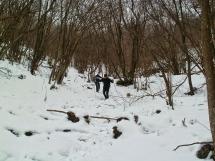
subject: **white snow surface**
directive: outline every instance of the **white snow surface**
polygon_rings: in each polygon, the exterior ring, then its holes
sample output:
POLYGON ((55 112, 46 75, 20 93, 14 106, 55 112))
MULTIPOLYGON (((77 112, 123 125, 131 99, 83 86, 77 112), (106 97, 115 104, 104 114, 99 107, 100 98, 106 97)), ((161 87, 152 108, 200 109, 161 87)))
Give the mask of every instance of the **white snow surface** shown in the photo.
MULTIPOLYGON (((178 145, 188 144, 196 142, 212 141, 209 122, 206 88, 205 84, 194 96, 185 95, 184 93, 189 91, 187 81, 178 89, 173 98, 174 104, 174 111, 171 106, 166 105, 165 99, 158 96, 153 97, 149 96, 137 99, 147 93, 155 93, 164 89, 163 79, 157 75, 149 78, 149 87, 147 91, 141 90, 137 91, 133 86, 125 87, 116 86, 115 79, 110 89, 110 98, 105 101, 102 92, 102 82, 99 93, 95 92, 94 82, 87 83, 87 75, 80 74, 74 69, 70 67, 68 77, 65 77, 62 85, 56 85, 58 89, 50 90, 53 83, 48 84, 49 76, 50 72, 48 68, 42 68, 41 66, 35 76, 31 75, 26 66, 15 64, 11 65, 7 60, 0 62, 0 82, 0 161, 108 161, 197 161, 196 152, 201 148, 202 144, 197 144, 189 146, 183 146, 174 151, 178 145), (74 123, 67 119, 67 114, 63 113, 46 111, 47 109, 64 111, 65 112, 72 111, 80 118, 80 122, 74 123), (84 115, 114 118, 125 117, 129 119, 120 121, 94 118, 91 118, 89 124, 85 122, 84 115), (113 138, 113 129, 114 125, 123 134, 117 139, 113 138), (5 68, 11 70, 11 76, 7 76, 5 68), (19 79, 19 75, 25 75, 26 79, 19 79), (134 122, 134 116, 138 116, 138 122, 134 122), (31 132, 33 135, 27 137, 26 132, 31 132), (127 93, 131 93, 131 97, 126 97, 127 93), (155 110, 162 110, 158 115, 155 110), (181 123, 184 119, 186 127, 181 123)), ((205 79, 203 75, 192 75, 193 86, 199 88, 205 83, 205 79)), ((179 76, 173 76, 173 86, 183 81, 185 77, 183 74, 179 76)), ((205 160, 210 160, 209 156, 205 160)), ((141 81, 146 80, 142 77, 141 81)))

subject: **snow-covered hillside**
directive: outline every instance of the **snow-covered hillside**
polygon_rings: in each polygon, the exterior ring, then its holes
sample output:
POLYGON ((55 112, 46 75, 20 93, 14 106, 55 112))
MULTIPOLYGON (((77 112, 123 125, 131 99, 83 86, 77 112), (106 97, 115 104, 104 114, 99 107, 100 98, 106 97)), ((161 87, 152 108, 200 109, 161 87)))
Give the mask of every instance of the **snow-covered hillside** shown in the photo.
MULTIPOLYGON (((181 147, 173 151, 178 145, 212 140, 210 131, 208 130, 209 126, 206 92, 205 86, 198 90, 197 94, 193 96, 184 95, 188 90, 187 83, 180 87, 173 97, 175 111, 170 106, 166 105, 166 101, 160 97, 144 97, 135 102, 136 99, 145 94, 145 92, 158 91, 164 89, 164 85, 161 77, 155 76, 149 78, 150 86, 149 91, 135 91, 132 86, 128 87, 120 87, 112 84, 110 90, 110 99, 104 101, 101 88, 99 93, 95 92, 94 83, 88 83, 82 74, 78 74, 76 70, 71 68, 68 75, 64 80, 63 85, 58 85, 56 90, 49 90, 52 84, 48 84, 48 70, 41 68, 36 76, 32 76, 25 66, 19 65, 11 65, 6 61, 0 61, 0 67, 3 72, 0 72, 0 161, 107 161, 197 161, 196 153, 202 145, 198 144, 181 147), (65 111, 63 112, 73 111, 80 120, 76 124, 67 119, 67 114, 63 113, 46 111, 47 109, 65 111), (107 119, 91 118, 89 125, 84 118, 85 115, 102 117, 117 118, 124 117, 130 120, 123 119, 118 122, 113 119, 107 119), (114 125, 122 134, 116 139, 114 139, 113 129, 114 125), (11 70, 11 76, 8 76, 4 68, 11 70), (21 75, 25 75, 24 79, 17 78, 21 75), (136 124, 134 115, 135 116, 139 117, 136 124), (131 97, 126 97, 127 93, 131 93, 131 97), (158 114, 155 112, 158 110, 162 111, 158 114), (185 125, 181 124, 185 119, 185 125)), ((203 75, 192 75, 194 87, 200 87, 206 81, 203 75)), ((174 83, 178 83, 182 81, 185 76, 173 76, 174 83)))

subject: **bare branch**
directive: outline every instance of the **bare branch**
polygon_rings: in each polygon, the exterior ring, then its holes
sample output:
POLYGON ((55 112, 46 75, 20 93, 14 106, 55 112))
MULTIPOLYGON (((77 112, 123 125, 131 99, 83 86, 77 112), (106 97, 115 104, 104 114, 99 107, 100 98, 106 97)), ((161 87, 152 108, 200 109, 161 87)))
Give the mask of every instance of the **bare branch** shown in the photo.
POLYGON ((47 109, 47 111, 54 112, 58 112, 67 114, 68 113, 63 111, 57 110, 53 110, 47 109))
POLYGON ((177 146, 175 149, 172 150, 175 151, 180 147, 185 146, 189 146, 197 144, 209 144, 214 142, 211 141, 209 142, 197 142, 189 144, 185 144, 177 146))

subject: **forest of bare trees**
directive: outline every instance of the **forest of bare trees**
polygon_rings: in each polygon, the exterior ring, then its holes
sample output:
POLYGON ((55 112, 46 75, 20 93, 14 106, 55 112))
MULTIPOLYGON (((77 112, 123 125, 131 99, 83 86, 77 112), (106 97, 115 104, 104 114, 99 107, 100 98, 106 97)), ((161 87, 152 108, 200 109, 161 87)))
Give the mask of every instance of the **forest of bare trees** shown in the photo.
MULTIPOLYGON (((194 95, 195 89, 192 84, 192 79, 191 75, 194 74, 193 68, 197 67, 201 73, 205 74, 203 63, 203 58, 201 48, 201 8, 198 0, 110 0, 37 0, 3 0, 0 4, 0 25, 1 29, 0 42, 1 49, 0 54, 0 59, 6 59, 12 63, 20 63, 27 64, 30 72, 33 76, 43 62, 47 61, 51 70, 49 81, 54 86, 57 84, 61 84, 67 73, 69 67, 73 66, 81 73, 88 72, 88 81, 90 81, 91 75, 98 71, 104 71, 118 80, 117 84, 127 86, 135 83, 135 78, 143 76, 146 77, 159 72, 163 78, 165 83, 168 100, 168 104, 172 106, 171 75, 186 74, 186 79, 188 80, 190 95, 194 95)), ((214 11, 213 1, 211 1, 210 10, 214 11)), ((214 34, 214 25, 211 24, 211 34, 214 34)), ((211 14, 210 20, 213 21, 213 14, 211 14)))
POLYGON ((134 83, 134 78, 138 76, 149 76, 157 72, 161 72, 168 85, 168 80, 164 73, 169 72, 175 75, 186 73, 189 81, 190 90, 192 96, 194 92, 191 78, 192 72, 191 64, 199 68, 203 74, 204 71, 201 48, 201 31, 200 6, 197 0, 168 0, 111 0, 107 1, 103 0, 75 0, 71 1, 63 0, 7 0, 3 0, 0 4, 0 25, 1 29, 0 42, 1 48, 0 59, 7 59, 12 63, 28 63, 29 70, 33 75, 43 61, 48 61, 52 72, 50 76, 50 82, 61 84, 68 68, 72 65, 81 73, 87 71, 92 73, 105 67, 106 72, 118 79, 122 85, 129 85, 134 83))
MULTIPOLYGON (((195 74, 194 67, 198 69, 206 77, 208 88, 208 95, 212 115, 210 119, 215 118, 214 101, 215 78, 214 74, 215 50, 215 5, 214 0, 0 0, 0 60, 6 59, 12 64, 17 63, 27 65, 30 73, 34 75, 43 62, 47 61, 51 70, 49 81, 50 84, 61 84, 68 71, 69 67, 73 66, 81 73, 88 72, 88 80, 90 81, 90 75, 103 70, 118 80, 117 84, 127 86, 135 83, 135 78, 143 76, 147 78, 151 75, 159 72, 164 79, 169 105, 173 105, 172 98, 171 75, 185 74, 189 87, 189 95, 195 95, 195 89, 192 83, 192 74, 195 74)), ((211 127, 215 130, 214 121, 211 127)))

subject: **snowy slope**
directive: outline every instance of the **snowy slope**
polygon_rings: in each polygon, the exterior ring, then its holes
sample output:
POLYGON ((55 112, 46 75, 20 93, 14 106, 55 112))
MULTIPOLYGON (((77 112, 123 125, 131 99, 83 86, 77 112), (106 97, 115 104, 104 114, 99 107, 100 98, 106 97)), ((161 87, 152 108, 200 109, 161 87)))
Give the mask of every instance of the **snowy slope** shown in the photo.
MULTIPOLYGON (((41 68, 36 76, 32 76, 25 66, 19 65, 12 65, 5 61, 0 61, 0 70, 6 68, 11 70, 11 76, 7 77, 4 73, 0 72, 0 150, 0 161, 108 161, 154 161, 158 160, 163 161, 197 161, 196 153, 202 145, 196 145, 181 147, 175 151, 173 151, 178 145, 196 142, 211 141, 211 132, 206 128, 209 128, 208 112, 205 86, 199 90, 197 94, 193 96, 189 96, 182 94, 188 91, 187 82, 174 94, 174 110, 166 104, 165 100, 160 97, 145 97, 136 102, 133 101, 143 94, 147 91, 135 91, 132 86, 128 87, 119 87, 114 84, 111 85, 110 93, 111 97, 107 100, 103 100, 102 89, 99 94, 95 92, 94 83, 87 83, 86 79, 74 69, 70 68, 68 76, 64 80, 64 85, 57 85, 58 89, 50 90, 52 84, 48 84, 48 69, 41 68), (59 110, 66 112, 73 111, 81 120, 76 123, 69 121, 65 113, 50 112, 46 109, 59 110), (89 124, 85 122, 84 115, 99 116, 114 118, 125 117, 129 119, 120 121, 103 119, 91 118, 89 124), (115 125, 122 134, 118 139, 113 139, 113 128, 115 125), (26 76, 25 80, 18 78, 21 74, 26 76), (131 93, 132 97, 126 99, 126 93, 131 93), (134 116, 138 116, 138 122, 134 122, 134 116), (181 123, 185 119, 186 127, 181 123), (155 110, 162 110, 158 115, 155 110)), ((161 77, 154 76, 149 79, 151 91, 159 91, 163 89, 164 85, 161 77)), ((192 76, 194 86, 199 87, 206 81, 203 75, 192 76)), ((173 79, 174 83, 181 82, 185 76, 175 76, 173 79)))

